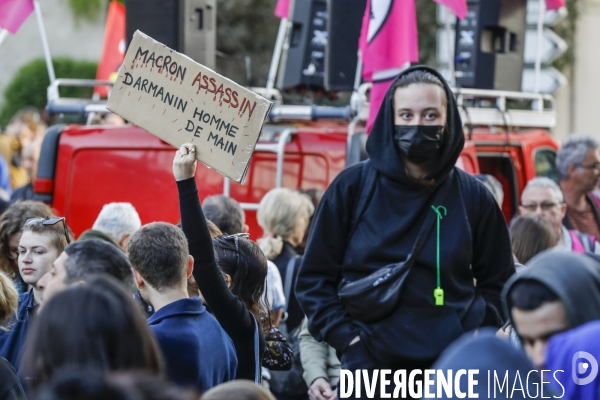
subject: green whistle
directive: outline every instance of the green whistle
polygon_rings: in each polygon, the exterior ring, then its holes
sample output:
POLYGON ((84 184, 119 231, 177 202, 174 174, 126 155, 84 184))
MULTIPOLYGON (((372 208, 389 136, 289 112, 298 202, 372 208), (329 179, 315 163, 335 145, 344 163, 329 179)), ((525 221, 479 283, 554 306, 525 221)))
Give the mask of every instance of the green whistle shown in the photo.
POLYGON ((439 288, 436 288, 434 291, 435 305, 438 306, 443 306, 444 304, 444 293, 443 289, 439 288))

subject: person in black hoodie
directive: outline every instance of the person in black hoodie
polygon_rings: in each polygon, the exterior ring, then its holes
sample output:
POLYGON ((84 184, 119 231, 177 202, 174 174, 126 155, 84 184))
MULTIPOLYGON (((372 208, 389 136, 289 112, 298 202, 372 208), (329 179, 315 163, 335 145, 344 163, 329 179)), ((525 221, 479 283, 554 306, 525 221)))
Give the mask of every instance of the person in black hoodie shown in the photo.
POLYGON ((424 65, 406 69, 398 76, 387 93, 367 142, 370 160, 350 167, 341 172, 327 190, 317 210, 296 285, 296 295, 309 320, 309 330, 318 341, 326 341, 341 354, 342 368, 354 370, 381 368, 404 369, 427 368, 451 342, 467 331, 483 326, 500 326, 501 292, 504 283, 515 272, 507 227, 502 213, 490 192, 473 177, 455 167, 465 141, 459 113, 452 92, 438 72, 424 65), (448 211, 439 224, 439 246, 434 224, 404 284, 399 302, 392 313, 375 322, 365 323, 352 318, 337 295, 340 282, 361 279, 387 265, 406 260, 428 214, 433 212, 432 203, 437 193, 446 183, 450 190, 441 205, 448 211), (361 218, 352 226, 360 196, 370 196, 361 218), (376 177, 370 187, 360 187, 367 168, 375 169, 376 177), (443 305, 437 306, 433 291, 438 288, 443 289, 443 305))

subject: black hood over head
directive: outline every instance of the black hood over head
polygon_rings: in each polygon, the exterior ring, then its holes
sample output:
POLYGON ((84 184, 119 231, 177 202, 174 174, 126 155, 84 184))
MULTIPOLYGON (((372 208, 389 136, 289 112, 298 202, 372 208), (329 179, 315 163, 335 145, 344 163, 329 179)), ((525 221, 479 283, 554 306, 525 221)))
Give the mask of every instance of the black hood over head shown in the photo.
POLYGON ((442 148, 439 161, 433 171, 428 175, 428 179, 434 178, 437 183, 443 181, 450 173, 454 167, 463 149, 465 141, 460 114, 453 94, 442 75, 433 68, 425 66, 414 66, 403 71, 394 81, 390 87, 380 108, 367 142, 367 150, 372 164, 377 170, 391 179, 403 182, 411 181, 407 176, 404 163, 395 144, 394 137, 395 130, 393 101, 395 84, 403 76, 417 70, 428 72, 438 77, 444 86, 447 98, 447 122, 444 134, 444 144, 442 148))
POLYGON ((509 299, 510 293, 516 283, 523 280, 531 280, 539 282, 551 290, 563 303, 572 328, 576 327, 591 321, 600 319, 600 262, 593 257, 580 254, 576 254, 566 250, 550 249, 537 255, 527 263, 527 267, 520 273, 515 275, 505 284, 502 294, 503 305, 506 316, 510 316, 510 309, 511 305, 509 299))

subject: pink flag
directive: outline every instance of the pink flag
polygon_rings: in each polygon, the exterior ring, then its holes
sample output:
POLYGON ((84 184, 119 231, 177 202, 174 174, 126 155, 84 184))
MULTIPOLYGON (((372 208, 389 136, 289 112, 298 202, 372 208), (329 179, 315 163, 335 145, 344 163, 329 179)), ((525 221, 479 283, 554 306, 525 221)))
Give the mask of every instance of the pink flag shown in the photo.
POLYGON ((278 0, 276 6, 274 14, 278 17, 283 19, 284 18, 289 18, 289 10, 290 0, 278 0))
POLYGON ((396 76, 412 62, 418 61, 418 37, 415 4, 414 0, 368 0, 359 41, 359 46, 363 63, 363 78, 373 83, 370 100, 370 112, 367 124, 367 132, 371 128, 383 100, 386 91, 396 76))
POLYGON ((433 0, 436 2, 446 7, 452 11, 459 19, 464 19, 467 14, 467 7, 466 0, 433 0))
POLYGON ((33 0, 0 0, 0 27, 9 31, 10 33, 15 34, 22 24, 32 12, 34 8, 33 0))
POLYGON ((565 0, 546 0, 546 9, 549 10, 555 10, 565 7, 565 0))

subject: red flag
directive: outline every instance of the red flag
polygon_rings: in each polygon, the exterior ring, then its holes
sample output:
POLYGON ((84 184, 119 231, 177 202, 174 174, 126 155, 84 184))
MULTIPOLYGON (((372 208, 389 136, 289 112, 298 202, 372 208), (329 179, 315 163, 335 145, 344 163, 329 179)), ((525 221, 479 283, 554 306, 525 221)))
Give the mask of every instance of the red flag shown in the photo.
POLYGON ((276 17, 283 18, 289 18, 289 12, 290 0, 278 0, 276 6, 274 13, 276 17))
MULTIPOLYGON (((96 78, 98 80, 114 80, 116 74, 123 61, 125 53, 125 7, 117 1, 113 0, 109 6, 105 31, 102 55, 98 68, 96 78)), ((94 92, 105 98, 108 94, 108 88, 105 86, 97 86, 94 92)))
POLYGON ((566 0, 546 0, 546 9, 549 10, 556 10, 566 6, 565 1, 566 0))
POLYGON ((370 112, 366 130, 369 131, 379 110, 386 91, 396 76, 412 62, 418 61, 418 37, 415 4, 413 0, 368 0, 359 41, 359 46, 363 63, 363 79, 374 83, 370 98, 370 112))
POLYGON ((0 0, 0 28, 5 29, 14 35, 22 24, 33 11, 34 7, 33 0, 0 0))
POLYGON ((446 7, 452 11, 459 19, 464 19, 466 16, 468 11, 467 7, 466 0, 433 0, 436 2, 446 7))

